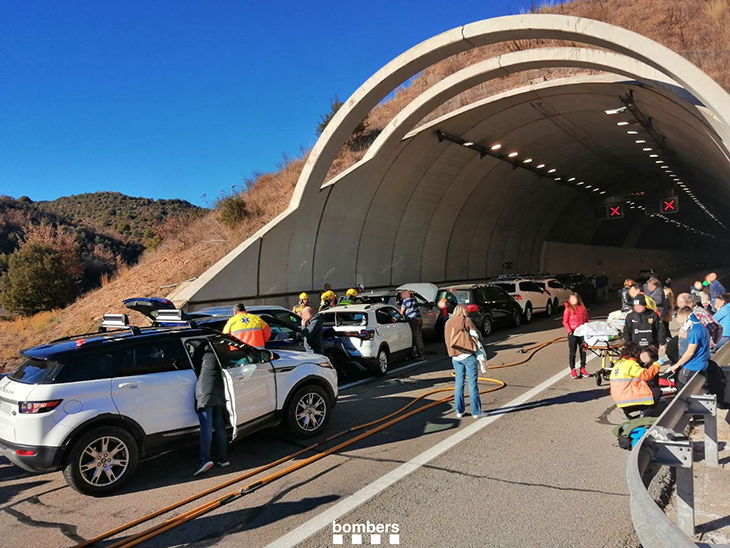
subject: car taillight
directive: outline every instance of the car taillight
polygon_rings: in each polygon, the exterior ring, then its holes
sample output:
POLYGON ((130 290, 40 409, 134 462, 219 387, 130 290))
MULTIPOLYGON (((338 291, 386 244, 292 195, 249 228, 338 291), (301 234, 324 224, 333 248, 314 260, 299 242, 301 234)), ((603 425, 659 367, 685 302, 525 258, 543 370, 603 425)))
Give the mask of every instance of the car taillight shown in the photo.
POLYGON ((18 449, 14 452, 19 456, 35 456, 37 452, 30 450, 24 450, 18 449))
POLYGON ((516 300, 522 300, 522 296, 518 294, 517 294, 512 297, 516 300))
POLYGON ((63 400, 51 400, 53 401, 37 402, 19 402, 19 412, 22 414, 36 414, 49 412, 56 408, 63 400))
POLYGON ((479 310, 479 309, 478 305, 474 304, 467 304, 466 307, 468 312, 478 312, 479 310))
POLYGON ((366 329, 368 330, 361 330, 359 334, 359 338, 366 341, 373 340, 374 338, 374 330, 370 329, 366 329))

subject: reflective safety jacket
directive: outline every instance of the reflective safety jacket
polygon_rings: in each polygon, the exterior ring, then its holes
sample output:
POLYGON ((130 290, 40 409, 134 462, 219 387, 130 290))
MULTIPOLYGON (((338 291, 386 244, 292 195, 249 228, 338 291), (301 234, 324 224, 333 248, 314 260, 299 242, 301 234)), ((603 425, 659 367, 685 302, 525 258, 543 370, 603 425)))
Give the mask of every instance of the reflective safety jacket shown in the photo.
POLYGON ((650 388, 646 382, 656 376, 659 371, 659 364, 655 363, 646 369, 632 359, 628 358, 620 361, 614 365, 610 377, 610 389, 611 395, 618 407, 624 407, 636 405, 654 405, 654 397, 650 388))
POLYGON ((264 347, 265 343, 269 340, 271 333, 270 326, 259 317, 253 314, 245 313, 240 313, 230 318, 223 329, 223 333, 230 334, 245 343, 252 346, 259 347, 264 347))

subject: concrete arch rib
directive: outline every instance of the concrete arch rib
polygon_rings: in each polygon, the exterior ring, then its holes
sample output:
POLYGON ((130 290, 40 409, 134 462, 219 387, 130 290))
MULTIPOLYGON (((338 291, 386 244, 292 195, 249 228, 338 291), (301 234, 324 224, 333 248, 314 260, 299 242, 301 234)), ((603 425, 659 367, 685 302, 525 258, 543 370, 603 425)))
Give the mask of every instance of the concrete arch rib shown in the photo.
POLYGON ((380 101, 404 82, 429 66, 458 53, 477 47, 510 40, 536 38, 571 41, 603 48, 620 53, 665 73, 692 93, 709 108, 718 119, 721 138, 727 142, 730 123, 730 97, 720 85, 698 68, 678 54, 656 42, 631 31, 595 20, 569 16, 529 14, 503 17, 477 22, 451 30, 418 44, 390 62, 370 78, 352 95, 338 112, 315 145, 300 176, 290 208, 296 208, 305 190, 316 191, 323 183, 329 168, 344 143, 354 129, 380 101))

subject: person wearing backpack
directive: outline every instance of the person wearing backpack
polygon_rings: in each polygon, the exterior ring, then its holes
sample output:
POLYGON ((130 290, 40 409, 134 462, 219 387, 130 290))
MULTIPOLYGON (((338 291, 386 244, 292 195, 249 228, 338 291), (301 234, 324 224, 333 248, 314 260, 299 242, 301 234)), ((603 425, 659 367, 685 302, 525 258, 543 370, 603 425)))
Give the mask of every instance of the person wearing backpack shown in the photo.
POLYGON ((483 356, 484 352, 479 333, 475 325, 468 316, 468 311, 465 305, 461 304, 456 306, 450 319, 446 322, 444 336, 448 354, 451 358, 455 374, 455 393, 454 397, 456 416, 461 419, 465 412, 464 383, 468 378, 470 406, 473 419, 483 416, 478 384, 478 357, 483 356))

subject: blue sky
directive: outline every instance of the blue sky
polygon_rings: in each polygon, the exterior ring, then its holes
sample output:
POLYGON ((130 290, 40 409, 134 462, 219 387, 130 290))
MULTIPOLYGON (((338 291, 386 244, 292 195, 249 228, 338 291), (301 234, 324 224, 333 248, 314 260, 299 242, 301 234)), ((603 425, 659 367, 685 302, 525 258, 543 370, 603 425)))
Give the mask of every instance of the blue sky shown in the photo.
POLYGON ((315 127, 336 93, 343 101, 378 68, 416 43, 461 24, 529 8, 530 0, 451 0, 330 2, 186 1, 26 1, 4 3, 0 25, 0 194, 43 200, 70 194, 107 190, 154 198, 181 198, 203 205, 256 172, 273 171, 284 155, 295 156, 315 143, 315 127))

